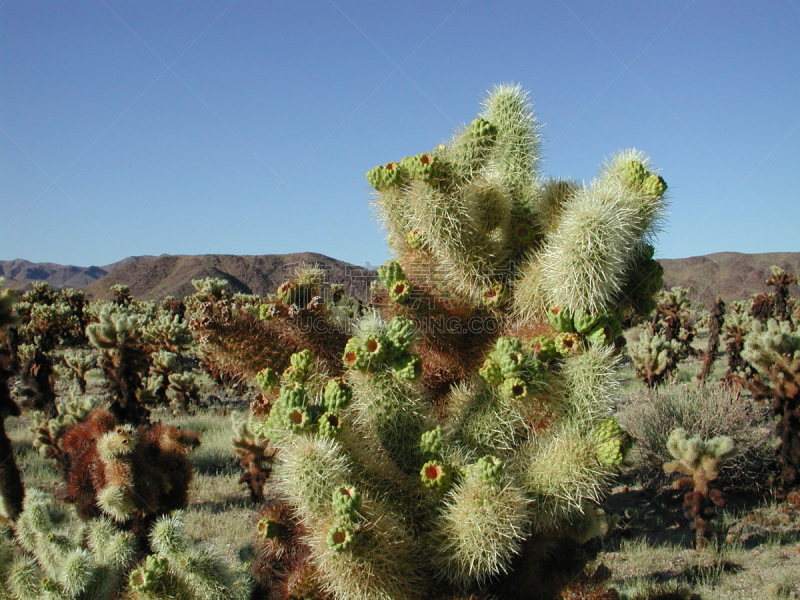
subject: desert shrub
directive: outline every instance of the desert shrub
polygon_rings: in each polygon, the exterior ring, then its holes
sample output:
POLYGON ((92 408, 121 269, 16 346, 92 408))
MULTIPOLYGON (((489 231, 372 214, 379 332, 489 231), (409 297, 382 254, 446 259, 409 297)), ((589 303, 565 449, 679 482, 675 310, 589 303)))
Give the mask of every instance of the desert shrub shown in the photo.
POLYGON ((745 484, 758 485, 772 459, 772 451, 769 445, 768 410, 756 404, 724 384, 709 384, 702 386, 669 384, 656 389, 632 393, 619 407, 618 421, 637 441, 632 454, 635 464, 654 474, 660 471, 664 463, 674 460, 667 447, 670 431, 679 428, 704 439, 722 436, 729 436, 740 450, 739 454, 725 463, 720 473, 720 480, 745 484))

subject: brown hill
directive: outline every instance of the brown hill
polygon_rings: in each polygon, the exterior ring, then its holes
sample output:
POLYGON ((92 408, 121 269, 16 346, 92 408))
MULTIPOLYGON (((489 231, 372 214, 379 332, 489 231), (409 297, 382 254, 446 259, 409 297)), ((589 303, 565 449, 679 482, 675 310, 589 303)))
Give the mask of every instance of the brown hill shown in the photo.
POLYGON ((68 288, 81 288, 105 276, 120 267, 145 257, 129 257, 118 262, 104 266, 81 267, 51 263, 34 263, 21 259, 0 261, 0 275, 6 279, 5 287, 17 290, 25 290, 30 289, 33 282, 42 281, 47 282, 53 289, 68 288))
MULTIPOLYGON (((664 281, 667 288, 677 285, 691 289, 690 297, 709 306, 718 296, 726 302, 749 299, 753 294, 772 291, 764 282, 771 274, 770 265, 776 265, 793 274, 800 275, 800 252, 749 254, 723 252, 703 256, 679 259, 659 259, 664 269, 664 281)), ((794 297, 798 297, 798 286, 792 286, 789 293, 794 297)))
POLYGON ((128 285, 133 297, 140 300, 161 300, 167 296, 183 297, 195 292, 191 280, 213 277, 229 280, 232 291, 262 295, 274 292, 283 281, 292 278, 297 267, 304 265, 317 265, 326 270, 326 278, 329 283, 345 283, 352 294, 364 299, 370 281, 376 277, 373 271, 315 253, 293 253, 295 254, 250 256, 228 255, 166 255, 144 258, 121 267, 85 287, 84 291, 90 299, 111 299, 110 286, 117 284, 128 285))

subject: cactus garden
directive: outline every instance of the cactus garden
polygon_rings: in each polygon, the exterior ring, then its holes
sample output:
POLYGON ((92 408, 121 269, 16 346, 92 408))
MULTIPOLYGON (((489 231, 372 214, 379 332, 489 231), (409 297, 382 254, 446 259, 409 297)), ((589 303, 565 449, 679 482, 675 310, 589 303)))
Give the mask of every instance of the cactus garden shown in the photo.
POLYGON ((700 307, 685 288, 663 289, 663 270, 653 250, 667 211, 669 188, 653 160, 637 149, 613 153, 589 183, 543 174, 541 133, 527 93, 508 83, 489 91, 476 118, 437 146, 375 167, 366 173, 375 214, 394 257, 378 269, 364 298, 328 281, 320 265, 301 265, 269 295, 235 293, 229 281, 212 277, 193 281, 194 293, 156 303, 136 299, 125 284, 112 287, 113 301, 88 301, 80 291, 37 285, 22 294, 0 291, 0 599, 528 600, 798 597, 800 587, 800 302, 791 296, 797 277, 776 266, 766 282, 775 292, 743 302, 700 307))

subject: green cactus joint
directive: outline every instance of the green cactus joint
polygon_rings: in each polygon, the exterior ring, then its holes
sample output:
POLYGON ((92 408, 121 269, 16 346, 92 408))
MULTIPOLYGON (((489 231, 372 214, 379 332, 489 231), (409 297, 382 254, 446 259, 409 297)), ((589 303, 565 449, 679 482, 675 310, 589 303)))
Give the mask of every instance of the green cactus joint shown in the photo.
POLYGON ((394 377, 401 380, 416 380, 422 373, 422 363, 419 356, 414 354, 408 354, 399 358, 392 363, 391 368, 394 377))
POLYGON ((333 491, 332 496, 332 506, 336 515, 346 523, 353 523, 361 508, 362 499, 360 494, 356 488, 352 486, 341 486, 333 491))
POLYGON ((388 260, 385 264, 378 268, 377 273, 380 280, 387 288, 390 288, 392 283, 399 280, 405 280, 406 277, 400 264, 395 260, 388 260))
POLYGON ((352 388, 340 378, 337 377, 332 379, 327 383, 323 393, 323 400, 325 408, 331 412, 337 412, 347 407, 352 399, 352 388))
POLYGON ((523 352, 522 342, 518 338, 499 337, 495 344, 495 351, 500 354, 521 353, 523 352))
POLYGON ((279 394, 279 400, 285 408, 290 410, 296 408, 304 408, 307 403, 307 395, 305 389, 302 385, 289 386, 288 385, 282 387, 279 394))
POLYGON ((608 345, 613 343, 616 338, 622 333, 622 327, 618 320, 612 317, 603 320, 599 323, 590 331, 586 335, 586 340, 593 344, 608 345))
POLYGON ((387 345, 384 340, 377 338, 368 338, 362 341, 363 347, 370 362, 379 362, 384 359, 387 353, 387 345))
POLYGON ((440 455, 444 449, 444 436, 441 426, 438 426, 434 429, 423 433, 421 437, 420 448, 424 454, 440 455))
POLYGON ((402 304, 407 302, 409 300, 411 291, 411 284, 406 280, 397 280, 391 284, 388 289, 390 299, 394 302, 402 304))
POLYGON ((313 420, 307 410, 301 407, 289 409, 284 415, 284 424, 288 429, 294 433, 301 433, 310 430, 313 424, 313 420))
POLYGON ((523 368, 524 355, 520 352, 512 352, 510 353, 500 355, 498 363, 500 367, 503 378, 507 379, 516 377, 522 374, 523 368))
POLYGON ((257 534, 259 537, 267 539, 274 539, 279 537, 286 532, 286 527, 279 522, 265 518, 258 521, 256 528, 257 534))
POLYGON ((521 378, 515 377, 510 377, 512 378, 505 379, 500 386, 499 390, 501 395, 508 398, 517 399, 526 397, 528 393, 528 388, 525 382, 521 378))
POLYGON ((666 192, 667 186, 666 182, 660 175, 654 174, 650 174, 644 182, 642 186, 642 192, 649 195, 661 197, 666 192))
POLYGON ((360 339, 354 338, 350 338, 346 344, 343 356, 343 362, 346 367, 364 371, 368 364, 368 355, 360 339))
POLYGON ((298 372, 307 373, 313 362, 313 356, 309 350, 306 349, 302 351, 294 354, 290 358, 290 365, 298 372))
POLYGON ((580 309, 575 311, 573 318, 574 330, 578 333, 585 334, 592 330, 600 321, 604 319, 605 315, 597 314, 590 314, 580 309))
POLYGON ((488 384, 492 386, 499 386, 503 379, 502 370, 498 364, 492 357, 488 357, 479 371, 479 375, 488 384))
POLYGON ((616 468, 622 463, 627 453, 633 445, 634 439, 619 424, 615 419, 609 418, 602 422, 595 433, 597 441, 597 449, 596 453, 598 461, 602 465, 611 468, 616 468))
POLYGON ((276 293, 280 301, 285 304, 292 304, 296 302, 299 296, 300 289, 298 284, 293 281, 286 281, 279 286, 276 293))
POLYGON ((352 547, 355 542, 355 531, 351 528, 346 526, 338 525, 332 528, 328 533, 327 538, 327 544, 330 549, 336 552, 342 552, 352 547))
POLYGON ((409 246, 414 249, 420 249, 423 245, 423 240, 421 235, 417 230, 412 230, 407 233, 406 240, 409 246))
POLYGON ((336 438, 342 429, 342 425, 340 417, 336 413, 330 412, 326 412, 319 417, 318 426, 319 434, 325 437, 332 438, 336 438))
POLYGON ((475 468, 482 483, 488 486, 495 486, 500 484, 505 471, 505 465, 499 458, 492 456, 485 456, 478 460, 474 467, 475 468))
POLYGON ((642 163, 636 159, 626 164, 623 168, 621 174, 622 179, 626 187, 633 189, 638 189, 645 181, 648 177, 649 173, 642 163))
POLYGON ((495 284, 485 290, 483 297, 483 304, 489 308, 495 308, 504 304, 508 299, 508 294, 504 285, 500 284, 495 284))
POLYGON ((547 315, 550 323, 558 332, 571 332, 575 331, 572 313, 567 307, 557 306, 547 311, 547 315))
POLYGON ((564 357, 570 355, 579 353, 581 350, 581 338, 579 334, 572 332, 563 332, 556 335, 555 340, 555 346, 560 356, 564 357))
POLYGON ((420 471, 420 479, 423 486, 428 489, 441 492, 445 490, 450 486, 451 480, 451 475, 450 471, 444 464, 439 461, 433 460, 425 463, 420 471))
POLYGON ((482 118, 478 117, 472 121, 465 131, 464 134, 465 141, 473 141, 481 143, 481 145, 489 145, 495 141, 498 129, 494 124, 482 118))
POLYGON ((401 162, 401 168, 405 168, 413 178, 426 182, 431 183, 444 177, 446 173, 445 165, 435 155, 428 153, 422 153, 415 156, 404 158, 401 162))
POLYGON ((271 369, 268 367, 258 373, 255 377, 255 382, 263 391, 267 392, 273 389, 278 385, 279 381, 278 375, 271 369))
POLYGON ((377 191, 383 191, 392 187, 402 184, 405 178, 405 170, 401 168, 400 164, 394 162, 390 162, 385 165, 376 167, 370 170, 366 176, 369 184, 377 191))
POLYGON ((416 334, 416 328, 412 320, 401 316, 396 316, 388 322, 386 330, 386 335, 396 352, 401 353, 407 351, 413 342, 416 334))
POLYGON ((557 350, 555 340, 545 336, 539 336, 532 339, 529 344, 530 352, 534 357, 543 363, 549 362, 559 357, 559 353, 557 350))

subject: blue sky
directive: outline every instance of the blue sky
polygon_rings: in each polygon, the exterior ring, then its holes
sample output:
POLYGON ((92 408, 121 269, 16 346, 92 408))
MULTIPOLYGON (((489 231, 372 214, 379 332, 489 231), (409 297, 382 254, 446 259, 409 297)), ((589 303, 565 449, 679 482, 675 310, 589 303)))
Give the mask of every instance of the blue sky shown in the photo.
POLYGON ((716 1, 699 0, 598 2, 594 0, 392 2, 252 0, 157 2, 0 0, 0 259, 20 258, 86 266, 109 264, 133 254, 262 254, 313 251, 358 264, 380 264, 390 257, 382 233, 372 217, 365 174, 372 166, 429 150, 478 113, 480 101, 495 82, 518 82, 529 92, 543 130, 544 174, 590 180, 606 156, 631 146, 648 152, 670 186, 670 215, 657 247, 657 257, 676 258, 725 251, 754 253, 800 251, 800 109, 800 0, 716 1))

